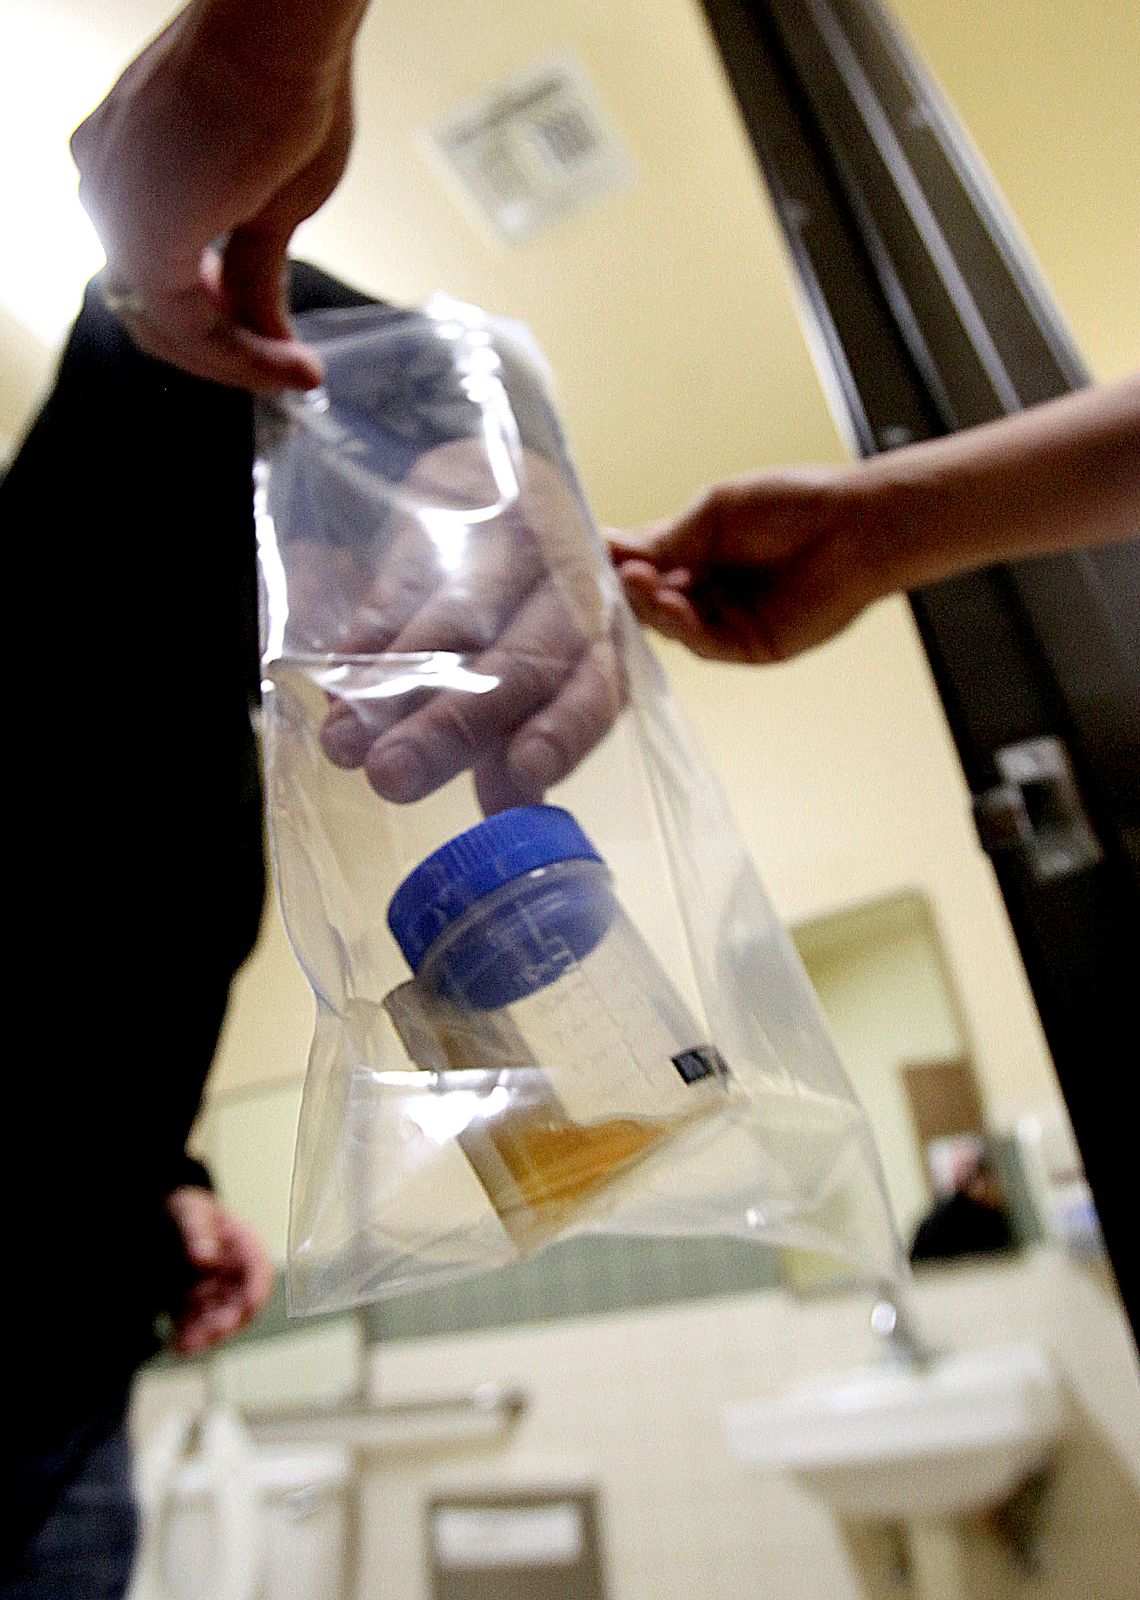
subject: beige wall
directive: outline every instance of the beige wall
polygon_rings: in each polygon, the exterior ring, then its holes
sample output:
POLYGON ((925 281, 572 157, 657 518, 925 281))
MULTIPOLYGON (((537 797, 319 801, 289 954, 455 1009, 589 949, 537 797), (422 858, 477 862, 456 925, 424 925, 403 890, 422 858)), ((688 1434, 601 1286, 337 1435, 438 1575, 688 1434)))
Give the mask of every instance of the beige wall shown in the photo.
POLYGON ((315 1014, 313 1001, 287 939, 272 895, 267 904, 258 946, 237 979, 215 1061, 210 1087, 212 1096, 251 1092, 294 1082, 303 1074, 315 1014))
POLYGON ((53 359, 52 352, 0 304, 0 465, 16 447, 27 423, 31 403, 49 383, 53 359))

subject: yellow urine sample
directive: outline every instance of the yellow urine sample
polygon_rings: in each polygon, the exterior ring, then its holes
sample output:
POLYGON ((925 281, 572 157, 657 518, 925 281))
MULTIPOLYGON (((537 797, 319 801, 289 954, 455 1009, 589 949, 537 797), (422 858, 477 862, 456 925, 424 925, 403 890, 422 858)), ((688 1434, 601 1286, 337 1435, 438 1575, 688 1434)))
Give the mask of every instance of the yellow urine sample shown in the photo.
POLYGON ((410 980, 389 994, 384 1005, 414 1066, 453 1079, 449 1087, 459 1090, 471 1087, 486 1099, 486 1113, 475 1113, 456 1139, 520 1253, 529 1253, 567 1228, 580 1208, 702 1111, 687 1112, 651 1121, 634 1117, 610 1117, 584 1124, 568 1115, 544 1070, 534 1062, 516 1025, 503 1014, 462 1010, 410 980))

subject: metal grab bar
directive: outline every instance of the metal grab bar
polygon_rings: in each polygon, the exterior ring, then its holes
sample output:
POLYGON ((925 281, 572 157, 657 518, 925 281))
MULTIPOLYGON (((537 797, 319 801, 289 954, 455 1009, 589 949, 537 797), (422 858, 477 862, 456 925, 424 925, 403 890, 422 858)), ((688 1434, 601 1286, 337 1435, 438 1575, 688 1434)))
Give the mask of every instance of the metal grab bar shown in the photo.
POLYGON ((425 1395, 371 1404, 353 1399, 324 1405, 313 1403, 297 1406, 241 1407, 242 1421, 259 1442, 300 1441, 338 1443, 364 1451, 398 1448, 430 1438, 465 1438, 508 1430, 517 1424, 529 1406, 529 1396, 519 1387, 489 1381, 466 1391, 425 1395))

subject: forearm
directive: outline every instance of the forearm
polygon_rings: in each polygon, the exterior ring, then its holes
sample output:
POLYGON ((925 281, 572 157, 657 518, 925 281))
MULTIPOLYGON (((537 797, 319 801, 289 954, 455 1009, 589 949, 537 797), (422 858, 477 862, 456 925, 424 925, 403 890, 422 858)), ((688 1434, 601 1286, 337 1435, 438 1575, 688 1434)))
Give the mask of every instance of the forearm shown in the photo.
POLYGON ((245 63, 256 70, 287 78, 302 74, 336 73, 343 66, 370 0, 191 0, 186 13, 199 46, 214 56, 245 63))
POLYGON ((1140 532, 1140 374, 1113 386, 1082 391, 998 422, 877 458, 864 469, 872 501, 877 495, 890 510, 875 536, 881 540, 881 560, 891 569, 892 587, 912 588, 973 567, 1118 541, 1140 532))

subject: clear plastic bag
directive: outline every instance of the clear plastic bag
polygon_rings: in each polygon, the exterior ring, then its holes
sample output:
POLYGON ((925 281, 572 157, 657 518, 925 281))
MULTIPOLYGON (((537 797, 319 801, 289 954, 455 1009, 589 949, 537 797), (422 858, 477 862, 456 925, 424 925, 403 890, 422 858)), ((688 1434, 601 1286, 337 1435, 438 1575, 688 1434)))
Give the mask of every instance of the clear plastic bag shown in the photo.
POLYGON ((625 603, 575 478, 537 354, 523 329, 441 299, 414 313, 367 308, 308 315, 302 331, 327 362, 324 390, 261 407, 256 494, 262 589, 264 715, 269 823, 282 915, 318 1005, 294 1167, 288 1263, 289 1308, 299 1312, 335 1309, 516 1260, 571 1232, 736 1236, 827 1252, 875 1279, 897 1271, 899 1256, 873 1142, 792 944, 775 917, 725 804, 625 603))

